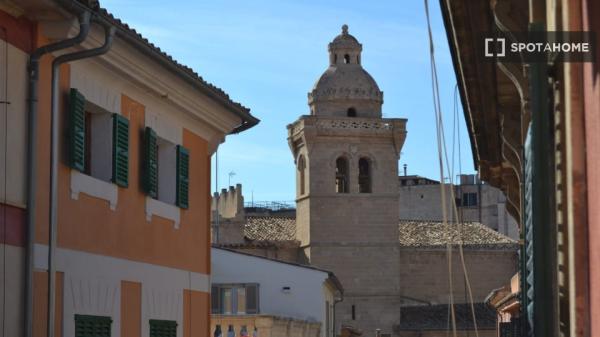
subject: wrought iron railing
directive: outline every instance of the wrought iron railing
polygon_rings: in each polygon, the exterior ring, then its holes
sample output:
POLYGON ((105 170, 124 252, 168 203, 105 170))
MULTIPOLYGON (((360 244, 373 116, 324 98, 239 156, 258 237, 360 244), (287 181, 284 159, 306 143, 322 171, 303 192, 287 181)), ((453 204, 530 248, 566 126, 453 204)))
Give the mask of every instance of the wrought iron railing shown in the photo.
POLYGON ((295 210, 296 206, 295 201, 252 201, 243 203, 245 208, 259 210, 280 211, 285 210, 295 210))

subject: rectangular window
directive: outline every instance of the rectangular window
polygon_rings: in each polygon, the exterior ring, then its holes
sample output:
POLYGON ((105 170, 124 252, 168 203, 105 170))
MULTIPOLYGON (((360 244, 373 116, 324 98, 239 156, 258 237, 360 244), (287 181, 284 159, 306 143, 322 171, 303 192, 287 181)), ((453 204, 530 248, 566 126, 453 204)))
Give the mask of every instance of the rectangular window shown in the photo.
POLYGON ((464 207, 468 207, 477 206, 477 193, 463 193, 462 200, 462 206, 464 207))
POLYGON ((83 173, 104 181, 111 182, 123 187, 128 187, 128 157, 129 123, 128 119, 116 113, 112 113, 93 103, 86 101, 85 97, 76 89, 71 89, 69 101, 69 121, 68 125, 69 145, 69 162, 71 167, 83 173))
POLYGON ((244 314, 246 310, 246 291, 245 287, 237 287, 236 290, 237 299, 236 306, 236 310, 238 314, 244 314))
POLYGON ((157 140, 157 152, 158 156, 157 167, 158 174, 157 199, 166 203, 175 204, 176 200, 176 191, 175 178, 177 173, 176 158, 177 153, 176 151, 177 145, 170 142, 162 138, 158 137, 157 140))
POLYGON ((224 314, 232 314, 234 305, 232 296, 233 288, 222 288, 220 291, 221 295, 222 311, 220 311, 224 314))
POLYGON ((177 322, 168 320, 158 320, 152 319, 149 321, 150 325, 150 337, 177 337, 177 322))
POLYGON ((259 313, 258 306, 258 284, 217 284, 212 286, 211 291, 211 309, 213 314, 237 315, 250 314, 255 314, 259 313))
POLYGON ((173 143, 157 135, 155 131, 150 127, 146 127, 144 134, 144 156, 142 168, 143 183, 143 187, 146 194, 153 198, 169 204, 175 205, 181 208, 188 208, 189 178, 189 150, 182 146, 173 143))
POLYGON ((111 337, 111 328, 112 320, 110 317, 100 316, 85 315, 81 315, 75 314, 75 337, 111 337))

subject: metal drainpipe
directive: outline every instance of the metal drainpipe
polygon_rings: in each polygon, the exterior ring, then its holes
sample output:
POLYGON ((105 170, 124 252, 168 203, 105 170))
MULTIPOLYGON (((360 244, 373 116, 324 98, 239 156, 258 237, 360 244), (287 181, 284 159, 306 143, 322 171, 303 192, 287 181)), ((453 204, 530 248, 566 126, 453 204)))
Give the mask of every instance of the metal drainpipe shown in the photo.
POLYGON ((34 258, 35 228, 35 212, 36 176, 37 160, 36 162, 37 149, 36 145, 37 139, 37 94, 39 74, 39 61, 43 55, 59 50, 67 48, 82 42, 88 34, 89 30, 90 13, 86 11, 81 14, 79 18, 79 32, 77 36, 43 46, 33 51, 30 56, 28 66, 28 151, 27 208, 28 212, 27 225, 26 276, 25 274, 26 286, 26 290, 24 330, 26 337, 31 337, 33 332, 33 280, 34 258))
POLYGON ((58 135, 59 131, 58 126, 59 118, 58 114, 59 94, 60 65, 73 61, 97 56, 107 53, 111 46, 117 28, 104 24, 105 40, 102 46, 95 48, 62 55, 54 59, 52 66, 51 101, 51 160, 50 183, 50 212, 49 216, 50 230, 48 261, 49 278, 48 283, 49 296, 48 297, 48 337, 54 337, 55 310, 55 283, 56 275, 55 256, 57 236, 57 206, 58 202, 57 198, 58 148, 58 135))
POLYGON ((336 323, 336 305, 341 302, 343 302, 343 292, 340 292, 340 298, 339 300, 334 298, 333 307, 333 315, 332 319, 333 331, 333 335, 335 335, 331 337, 337 337, 336 330, 337 330, 336 323))

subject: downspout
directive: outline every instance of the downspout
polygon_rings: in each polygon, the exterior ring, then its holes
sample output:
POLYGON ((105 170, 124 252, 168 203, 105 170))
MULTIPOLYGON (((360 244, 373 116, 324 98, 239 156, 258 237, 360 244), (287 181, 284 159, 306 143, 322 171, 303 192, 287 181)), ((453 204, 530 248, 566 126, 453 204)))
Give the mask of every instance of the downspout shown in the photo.
POLYGON ((49 53, 70 47, 80 43, 85 39, 89 31, 90 12, 86 11, 81 14, 79 18, 79 32, 77 36, 43 46, 33 51, 30 56, 28 64, 28 140, 27 203, 27 238, 26 261, 26 270, 25 274, 26 286, 25 312, 24 329, 26 337, 32 337, 33 332, 33 280, 34 258, 35 228, 35 210, 36 202, 35 198, 36 190, 36 173, 37 163, 36 159, 37 151, 37 97, 39 74, 39 62, 42 56, 49 53))
POLYGON ((92 49, 84 50, 62 55, 54 59, 52 66, 51 99, 51 159, 50 182, 50 212, 49 216, 50 230, 48 261, 49 278, 48 283, 48 337, 54 337, 55 310, 55 290, 56 274, 55 256, 57 236, 57 206, 58 202, 57 198, 58 166, 58 135, 59 131, 58 126, 59 118, 58 114, 59 94, 60 65, 73 61, 98 56, 108 52, 112 44, 114 35, 116 31, 116 27, 104 24, 105 40, 103 45, 92 49))
POLYGON ((333 317, 332 321, 333 329, 333 335, 335 335, 331 337, 335 337, 339 336, 337 335, 336 316, 336 305, 341 302, 343 302, 343 291, 340 291, 340 295, 339 299, 335 298, 333 304, 333 317))

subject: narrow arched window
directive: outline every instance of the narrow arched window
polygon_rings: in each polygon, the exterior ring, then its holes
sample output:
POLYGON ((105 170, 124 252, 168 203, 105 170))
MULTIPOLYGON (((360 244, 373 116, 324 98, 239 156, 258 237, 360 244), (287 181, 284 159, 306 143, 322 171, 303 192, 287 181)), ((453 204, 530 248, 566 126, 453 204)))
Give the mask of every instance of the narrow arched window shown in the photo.
POLYGON ((344 63, 346 64, 350 63, 350 58, 349 54, 345 54, 344 57, 344 63))
POLYGON ((359 158, 359 193, 372 193, 371 182, 371 167, 369 159, 365 158, 359 158))
POLYGON ((347 116, 350 117, 356 117, 357 115, 356 109, 352 107, 350 108, 348 108, 347 112, 347 116))
POLYGON ((304 196, 305 192, 305 173, 306 165, 305 160, 303 155, 301 155, 298 160, 298 162, 297 167, 299 176, 298 180, 299 186, 299 194, 304 196))
POLYGON ((348 193, 348 170, 349 172, 348 165, 348 160, 343 157, 339 157, 336 161, 336 172, 335 177, 336 193, 348 193))
POLYGON ((337 54, 334 54, 334 64, 337 64, 338 56, 337 54))

